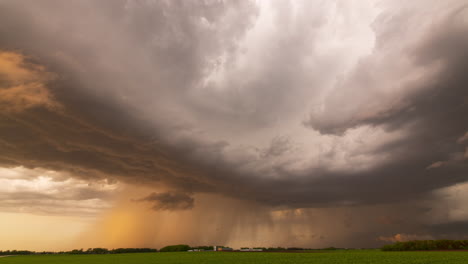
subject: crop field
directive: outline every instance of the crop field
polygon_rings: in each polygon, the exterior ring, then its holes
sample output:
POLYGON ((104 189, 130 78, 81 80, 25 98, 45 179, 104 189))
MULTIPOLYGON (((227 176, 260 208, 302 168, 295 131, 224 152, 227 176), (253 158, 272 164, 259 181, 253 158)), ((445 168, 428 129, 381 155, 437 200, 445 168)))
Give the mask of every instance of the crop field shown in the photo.
POLYGON ((455 264, 464 264, 468 263, 468 252, 464 251, 452 252, 384 252, 377 250, 341 250, 339 251, 313 252, 311 253, 286 253, 242 252, 188 252, 166 253, 145 253, 123 254, 91 255, 45 255, 13 256, 0 258, 0 264, 24 264, 28 263, 41 264, 121 264, 165 263, 170 264, 182 264, 186 263, 201 264, 212 264, 249 263, 253 264, 262 263, 267 263, 271 264, 282 263, 343 264, 343 263, 356 264, 430 264, 434 263, 455 264))

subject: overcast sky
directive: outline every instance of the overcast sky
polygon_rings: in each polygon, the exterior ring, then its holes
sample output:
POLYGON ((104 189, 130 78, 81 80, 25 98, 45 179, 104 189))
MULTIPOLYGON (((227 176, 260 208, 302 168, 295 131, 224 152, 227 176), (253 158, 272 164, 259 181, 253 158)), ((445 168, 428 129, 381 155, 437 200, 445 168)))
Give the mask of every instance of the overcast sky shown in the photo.
MULTIPOLYGON (((0 214, 7 215, 0 223, 5 230, 15 229, 15 219, 44 224, 59 221, 61 226, 75 230, 72 235, 55 237, 46 247, 53 249, 63 247, 63 240, 72 241, 68 246, 97 244, 107 246, 160 246, 169 243, 222 243, 234 245, 323 247, 327 246, 372 247, 399 240, 438 238, 468 238, 468 133, 468 5, 465 0, 437 0, 229 1, 191 1, 113 0, 106 1, 0 0, 0 214), (187 228, 212 222, 202 234, 187 228), (103 234, 90 236, 91 230, 106 226, 103 234), (135 226, 145 226, 153 231, 135 230, 135 226), (128 231, 117 236, 116 229, 128 231)), ((44 234, 9 232, 10 242, 0 242, 0 248, 26 247, 37 249, 36 240, 44 234)))

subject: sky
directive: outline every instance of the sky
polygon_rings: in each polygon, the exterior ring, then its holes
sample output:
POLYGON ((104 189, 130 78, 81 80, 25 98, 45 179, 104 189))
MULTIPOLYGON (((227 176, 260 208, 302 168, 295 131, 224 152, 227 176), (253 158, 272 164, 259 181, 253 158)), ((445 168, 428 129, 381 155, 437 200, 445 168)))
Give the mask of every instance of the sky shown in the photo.
POLYGON ((93 247, 160 247, 170 244, 252 246, 321 247, 377 247, 387 243, 418 239, 468 239, 468 63, 468 3, 464 0, 335 0, 259 1, 77 0, 0 0, 0 249, 65 250, 93 247))

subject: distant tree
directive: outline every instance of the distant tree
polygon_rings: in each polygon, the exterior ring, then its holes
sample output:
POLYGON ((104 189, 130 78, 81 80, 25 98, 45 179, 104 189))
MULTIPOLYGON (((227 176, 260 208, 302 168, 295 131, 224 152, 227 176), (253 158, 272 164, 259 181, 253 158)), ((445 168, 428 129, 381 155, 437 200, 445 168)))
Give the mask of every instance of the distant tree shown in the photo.
POLYGON ((328 248, 324 248, 321 250, 339 250, 342 248, 330 247, 326 247, 328 248))
POLYGON ((409 251, 432 250, 464 250, 468 249, 468 240, 415 240, 417 241, 397 242, 393 244, 386 245, 381 248, 384 251, 409 251))
POLYGON ((187 245, 183 244, 179 244, 181 245, 172 245, 164 247, 160 249, 160 252, 174 252, 187 251, 191 249, 191 247, 187 245))
POLYGON ((79 249, 75 249, 71 251, 68 253, 73 254, 83 254, 83 252, 84 254, 83 249, 77 250, 79 249))
POLYGON ((22 250, 8 250, 4 251, 0 251, 0 255, 29 255, 34 254, 36 253, 32 251, 22 250))
POLYGON ((104 248, 90 248, 84 253, 89 254, 106 254, 110 253, 108 249, 104 248))
POLYGON ((121 248, 109 250, 105 248, 90 248, 85 251, 82 249, 74 249, 70 251, 48 252, 49 251, 38 252, 22 250, 14 250, 0 251, 0 256, 5 255, 21 255, 42 254, 98 254, 108 254, 131 253, 136 253, 153 252, 157 252, 157 249, 147 248, 121 248))
POLYGON ((292 250, 293 251, 300 250, 304 250, 304 248, 296 247, 289 247, 291 248, 287 248, 287 250, 292 250))
POLYGON ((269 247, 271 248, 267 248, 266 251, 285 251, 286 249, 287 248, 279 247, 269 247))

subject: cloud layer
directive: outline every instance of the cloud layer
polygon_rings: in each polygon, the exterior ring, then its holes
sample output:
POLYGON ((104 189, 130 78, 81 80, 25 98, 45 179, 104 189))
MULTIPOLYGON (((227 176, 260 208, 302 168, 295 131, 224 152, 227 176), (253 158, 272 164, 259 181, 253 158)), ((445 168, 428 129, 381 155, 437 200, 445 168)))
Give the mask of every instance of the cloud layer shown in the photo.
MULTIPOLYGON (((0 1, 0 43, 0 166, 38 168, 67 173, 80 180, 93 181, 106 179, 170 190, 166 193, 150 193, 142 200, 155 202, 155 209, 190 209, 193 205, 192 194, 209 193, 257 203, 274 209, 322 208, 326 210, 350 206, 371 207, 365 214, 371 219, 382 217, 382 223, 402 218, 398 215, 410 210, 396 205, 406 203, 422 211, 441 200, 438 192, 467 180, 468 80, 466 76, 468 36, 468 8, 462 0, 438 1, 307 1, 235 2, 213 1, 198 2, 182 1, 82 1, 64 4, 58 1, 19 1, 0 1), (382 216, 384 206, 395 206, 394 216, 382 216)), ((369 242, 380 238, 397 239, 395 235, 412 237, 416 231, 430 233, 433 224, 416 217, 389 228, 387 224, 369 234, 369 242)))
POLYGON ((149 195, 135 201, 140 202, 149 202, 153 203, 152 208, 155 210, 184 210, 193 208, 194 204, 194 199, 188 195, 183 193, 173 193, 168 192, 164 193, 152 193, 149 195))
POLYGON ((0 200, 2 201, 0 208, 1 212, 24 213, 31 213, 39 215, 50 215, 93 216, 105 209, 111 208, 112 204, 112 197, 115 197, 119 192, 120 186, 116 184, 110 184, 105 181, 97 181, 92 184, 86 181, 70 178, 70 176, 51 171, 46 171, 42 169, 29 169, 19 167, 12 169, 0 168, 0 200))

